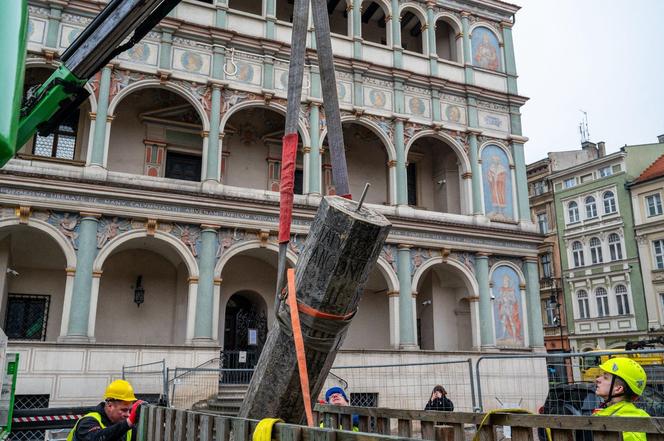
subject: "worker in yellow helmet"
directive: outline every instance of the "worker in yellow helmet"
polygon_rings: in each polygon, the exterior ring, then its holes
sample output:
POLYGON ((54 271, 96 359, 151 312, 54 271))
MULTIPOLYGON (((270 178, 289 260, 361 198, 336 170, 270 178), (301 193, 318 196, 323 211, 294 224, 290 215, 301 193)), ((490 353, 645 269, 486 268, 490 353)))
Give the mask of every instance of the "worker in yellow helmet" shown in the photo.
MULTIPOLYGON (((649 417, 648 413, 634 405, 634 401, 643 393, 646 385, 647 376, 642 366, 630 358, 619 357, 610 359, 598 366, 604 372, 596 380, 596 394, 605 400, 602 406, 594 411, 593 414, 599 416, 644 417, 649 417)), ((623 432, 623 441, 646 441, 646 434, 642 432, 623 432)))
POLYGON ((144 402, 135 397, 133 388, 130 383, 124 380, 115 380, 107 386, 104 396, 104 401, 99 404, 96 409, 80 418, 67 437, 67 441, 132 441, 132 429, 138 421, 140 413, 140 407, 144 402))

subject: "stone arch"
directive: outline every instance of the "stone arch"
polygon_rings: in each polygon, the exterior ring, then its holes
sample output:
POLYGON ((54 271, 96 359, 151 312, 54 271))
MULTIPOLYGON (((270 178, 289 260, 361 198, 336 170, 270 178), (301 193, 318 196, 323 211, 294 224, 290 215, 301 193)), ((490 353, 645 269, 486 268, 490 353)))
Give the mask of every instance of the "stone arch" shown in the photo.
MULTIPOLYGON (((286 106, 272 102, 268 104, 262 101, 250 100, 234 105, 222 116, 219 127, 220 133, 224 133, 225 126, 230 118, 241 110, 254 107, 273 110, 285 117, 286 115, 286 106)), ((298 133, 304 146, 310 146, 311 144, 309 133, 301 117, 298 122, 298 133)))
MULTIPOLYGON (((393 13, 390 2, 387 2, 383 0, 362 0, 360 8, 366 13, 366 3, 370 8, 371 3, 375 3, 383 12, 386 21, 384 31, 381 33, 385 35, 385 46, 392 46, 392 33, 390 29, 389 22, 394 19, 393 13)), ((366 36, 367 26, 365 26, 364 19, 361 19, 360 34, 363 40, 369 41, 378 44, 382 44, 373 40, 377 37, 375 36, 366 36)), ((371 17, 369 17, 368 22, 371 17)))
POLYGON ((416 140, 426 137, 431 137, 439 140, 450 146, 457 156, 463 166, 462 173, 466 173, 471 171, 471 164, 465 149, 453 138, 447 134, 430 129, 418 131, 409 141, 406 146, 405 156, 407 158, 411 147, 416 140))
POLYGON ((492 33, 496 38, 501 45, 503 42, 502 37, 489 23, 481 21, 478 21, 470 27, 469 32, 472 36, 472 33, 476 28, 481 27, 486 29, 492 33))
POLYGON ((199 271, 196 259, 188 248, 176 237, 161 231, 156 231, 153 236, 149 236, 146 229, 138 229, 126 232, 119 235, 104 246, 99 252, 93 263, 93 271, 101 271, 106 260, 111 254, 123 244, 135 239, 148 237, 165 242, 173 248, 181 258, 187 268, 190 277, 198 277, 199 271))
POLYGON ((501 266, 507 266, 513 269, 518 275, 520 284, 525 284, 526 280, 524 275, 520 267, 512 262, 508 261, 498 261, 492 266, 489 272, 489 280, 493 275, 494 271, 501 266))
MULTIPOLYGON (((421 30, 419 37, 421 46, 421 51, 410 49, 405 49, 407 50, 425 55, 427 55, 429 51, 427 34, 426 30, 428 26, 432 25, 427 22, 427 14, 419 5, 411 2, 402 4, 399 9, 399 16, 398 18, 401 23, 403 14, 410 11, 416 18, 420 22, 421 30)), ((401 42, 403 47, 403 33, 407 30, 404 28, 399 31, 402 33, 401 42)))
POLYGON ((76 268, 77 261, 76 252, 73 246, 61 232, 54 226, 46 222, 30 217, 27 224, 21 224, 21 223, 18 217, 14 217, 0 220, 0 231, 5 227, 17 225, 24 225, 27 227, 34 228, 45 233, 55 240, 65 256, 66 262, 68 268, 76 268))
POLYGON ((115 115, 115 109, 123 99, 132 93, 147 88, 159 88, 168 90, 180 96, 188 102, 196 111, 200 118, 202 125, 202 130, 208 132, 210 127, 210 123, 209 118, 199 99, 186 89, 178 85, 171 82, 162 82, 157 79, 145 79, 132 84, 120 91, 111 101, 108 108, 108 115, 111 117, 115 115))
POLYGON ((399 284, 398 277, 394 269, 383 257, 379 257, 376 263, 377 267, 375 268, 378 269, 383 276, 387 284, 389 291, 395 292, 399 290, 399 284))
POLYGON ((455 63, 464 63, 464 57, 462 45, 462 25, 459 19, 449 12, 440 12, 434 16, 433 23, 428 24, 434 27, 434 32, 436 36, 437 45, 436 48, 439 59, 441 56, 441 50, 438 46, 438 23, 442 21, 454 32, 453 40, 448 43, 450 43, 450 51, 455 50, 450 55, 450 59, 442 58, 455 63))
MULTIPOLYGON (((227 263, 235 256, 252 249, 266 249, 276 253, 280 250, 278 244, 270 242, 266 244, 258 240, 250 240, 232 246, 224 252, 217 262, 214 271, 215 278, 221 277, 222 272, 227 263)), ((288 263, 294 267, 297 261, 297 256, 293 251, 289 249, 286 256, 288 263)))
POLYGON ((491 145, 498 147, 503 150, 506 154, 508 158, 510 165, 514 166, 514 160, 512 155, 511 150, 506 144, 500 141, 496 140, 489 140, 484 142, 479 146, 478 151, 478 157, 481 158, 483 149, 491 145))
POLYGON ((416 270, 413 276, 412 283, 413 290, 416 291, 422 277, 426 272, 430 268, 437 265, 442 264, 448 265, 452 267, 464 276, 462 278, 470 291, 474 293, 479 293, 479 286, 474 275, 468 267, 454 259, 449 259, 445 260, 441 257, 436 257, 426 261, 416 270))
MULTIPOLYGON (((388 160, 392 161, 392 160, 396 161, 396 149, 391 139, 385 134, 377 123, 365 117, 358 118, 352 115, 341 115, 341 123, 355 123, 365 127, 372 131, 381 141, 385 147, 386 152, 388 156, 388 160)), ((326 138, 328 131, 327 127, 321 131, 320 138, 321 142, 326 138)))

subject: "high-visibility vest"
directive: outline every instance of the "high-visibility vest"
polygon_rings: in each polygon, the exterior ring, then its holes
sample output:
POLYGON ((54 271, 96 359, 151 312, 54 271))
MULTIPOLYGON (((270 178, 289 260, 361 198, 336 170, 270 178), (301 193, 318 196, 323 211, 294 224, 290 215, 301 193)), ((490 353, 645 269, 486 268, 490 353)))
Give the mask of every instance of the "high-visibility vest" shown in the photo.
MULTIPOLYGON (((103 424, 101 414, 97 412, 90 412, 82 417, 81 419, 87 417, 91 417, 95 419, 103 430, 107 427, 103 424)), ((67 438, 67 441, 73 441, 74 439, 76 429, 78 425, 79 419, 76 423, 74 427, 70 432, 67 438)), ((131 429, 127 432, 126 441, 132 441, 132 431, 131 429)))

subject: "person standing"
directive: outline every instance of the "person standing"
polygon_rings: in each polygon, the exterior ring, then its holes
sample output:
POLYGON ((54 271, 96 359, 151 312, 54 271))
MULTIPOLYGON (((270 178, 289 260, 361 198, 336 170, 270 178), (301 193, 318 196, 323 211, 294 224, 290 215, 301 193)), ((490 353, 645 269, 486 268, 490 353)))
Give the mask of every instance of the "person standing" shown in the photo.
POLYGON ((141 406, 144 402, 135 397, 133 388, 130 383, 124 380, 115 380, 108 385, 104 394, 104 399, 95 410, 81 417, 67 437, 67 441, 132 441, 133 433, 133 428, 139 419, 141 406))
POLYGON ((436 385, 433 389, 430 400, 426 403, 425 410, 450 411, 450 412, 454 410, 454 406, 452 401, 446 397, 447 393, 442 385, 436 385))

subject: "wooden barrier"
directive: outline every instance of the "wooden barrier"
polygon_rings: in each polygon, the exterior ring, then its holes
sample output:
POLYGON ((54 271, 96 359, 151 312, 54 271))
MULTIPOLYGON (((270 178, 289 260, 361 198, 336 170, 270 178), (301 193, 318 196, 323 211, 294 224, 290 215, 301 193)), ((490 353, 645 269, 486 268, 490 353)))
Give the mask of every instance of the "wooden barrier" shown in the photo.
MULTIPOLYGON (((512 427, 512 441, 538 441, 534 429, 545 427, 551 428, 552 441, 574 441, 574 432, 578 430, 592 431, 594 441, 622 441, 622 432, 645 432, 649 441, 664 441, 664 418, 640 418, 540 415, 500 413, 482 414, 476 413, 422 411, 359 407, 340 407, 328 405, 316 405, 315 420, 320 421, 327 427, 340 427, 346 430, 337 430, 288 424, 278 424, 274 426, 273 441, 391 441, 415 439, 438 441, 466 441, 479 430, 478 441, 497 441, 496 428, 503 426, 512 427), (360 432, 351 431, 352 415, 358 415, 360 432)), ((251 441, 257 420, 215 415, 215 414, 149 406, 142 414, 135 441, 251 441)))

